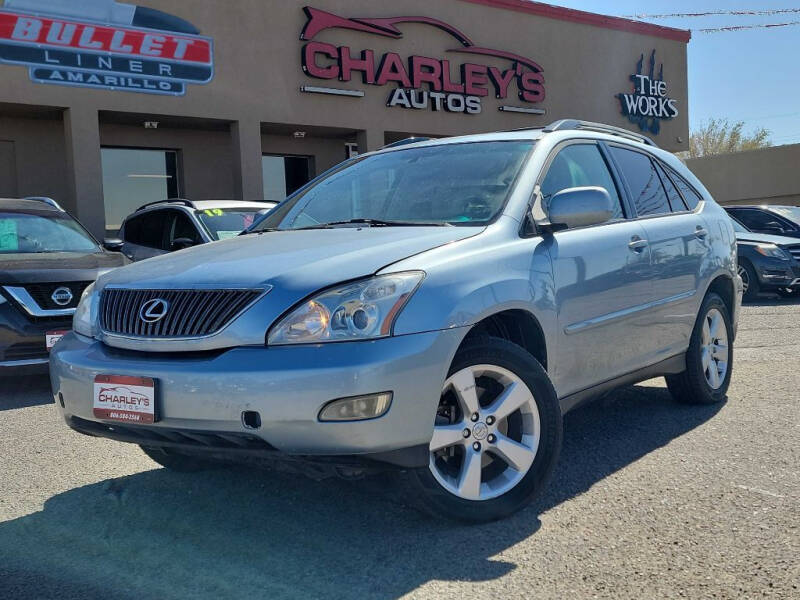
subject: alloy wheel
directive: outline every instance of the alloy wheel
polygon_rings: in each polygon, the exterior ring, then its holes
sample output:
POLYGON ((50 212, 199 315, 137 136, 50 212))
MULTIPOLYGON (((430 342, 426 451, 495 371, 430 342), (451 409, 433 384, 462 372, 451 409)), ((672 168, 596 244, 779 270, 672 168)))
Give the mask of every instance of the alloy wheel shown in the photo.
POLYGON ((468 367, 451 375, 444 384, 430 448, 430 471, 441 486, 455 496, 466 500, 481 501, 495 498, 513 489, 530 469, 536 456, 540 440, 540 416, 534 396, 522 379, 509 370, 493 365, 482 364, 468 367))
POLYGON ((722 313, 716 308, 712 308, 705 317, 702 330, 702 342, 701 355, 702 365, 707 382, 712 389, 716 390, 720 388, 725 380, 729 364, 729 350, 727 329, 722 313))
POLYGON ((746 295, 749 287, 749 275, 746 268, 740 264, 737 269, 738 274, 741 278, 743 283, 743 291, 746 295))

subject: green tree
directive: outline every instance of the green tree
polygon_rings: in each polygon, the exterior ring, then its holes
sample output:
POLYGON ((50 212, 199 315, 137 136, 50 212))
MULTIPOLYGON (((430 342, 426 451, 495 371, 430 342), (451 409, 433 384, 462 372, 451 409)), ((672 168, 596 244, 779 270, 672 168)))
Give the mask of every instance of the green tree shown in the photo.
POLYGON ((764 128, 760 128, 749 134, 743 134, 745 123, 741 121, 732 124, 726 119, 711 119, 701 125, 699 129, 691 133, 689 154, 690 158, 729 153, 755 149, 770 146, 770 132, 764 128))

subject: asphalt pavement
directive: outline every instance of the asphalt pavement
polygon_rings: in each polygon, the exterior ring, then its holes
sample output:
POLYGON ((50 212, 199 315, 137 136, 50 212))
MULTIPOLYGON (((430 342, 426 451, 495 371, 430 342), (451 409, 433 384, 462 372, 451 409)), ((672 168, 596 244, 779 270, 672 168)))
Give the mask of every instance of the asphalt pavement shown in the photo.
POLYGON ((433 520, 394 500, 383 480, 317 482, 301 476, 240 468, 193 474, 172 474, 149 460, 136 446, 85 437, 68 430, 55 414, 46 377, 0 379, 0 599, 112 599, 343 598, 388 600, 398 598, 800 598, 800 303, 769 300, 744 308, 737 341, 733 379, 727 403, 706 408, 674 404, 660 379, 617 392, 566 417, 563 453, 552 484, 540 502, 505 521, 476 527, 433 520))

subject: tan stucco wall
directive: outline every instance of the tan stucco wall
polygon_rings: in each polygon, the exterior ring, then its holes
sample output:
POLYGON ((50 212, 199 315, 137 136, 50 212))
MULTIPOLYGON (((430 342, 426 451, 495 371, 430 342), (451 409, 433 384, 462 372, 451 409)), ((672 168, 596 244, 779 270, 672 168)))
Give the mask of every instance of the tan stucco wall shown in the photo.
MULTIPOLYGON (((382 0, 318 0, 310 5, 347 17, 378 17, 422 15, 440 19, 460 29, 478 45, 508 51, 531 58, 542 65, 547 98, 535 106, 548 112, 542 116, 498 112, 500 104, 522 104, 514 95, 502 103, 491 94, 484 98, 480 116, 386 107, 393 84, 380 87, 355 82, 313 80, 302 72, 300 33, 307 19, 302 10, 309 0, 144 0, 140 3, 188 19, 214 41, 215 77, 208 85, 189 85, 185 97, 172 97, 31 83, 26 67, 0 65, 0 118, 7 103, 64 109, 63 123, 58 124, 66 159, 60 168, 55 157, 44 168, 45 188, 77 211, 79 217, 96 233, 103 230, 102 191, 98 143, 182 149, 183 179, 187 196, 255 197, 261 187, 259 143, 263 152, 314 155, 317 171, 342 159, 344 139, 358 140, 363 150, 383 146, 386 131, 405 131, 439 136, 541 125, 568 116, 635 128, 622 114, 616 94, 632 90, 629 78, 640 55, 655 49, 658 64, 663 61, 669 96, 677 99, 680 116, 664 124, 657 143, 670 150, 684 150, 688 133, 686 44, 682 41, 539 16, 458 0, 405 0, 401 3, 382 0), (300 93, 301 85, 318 85, 365 90, 365 98, 346 98, 300 93), (169 121, 182 118, 227 124, 220 130, 193 132, 169 125, 169 121), (305 140, 295 140, 288 131, 260 131, 262 124, 288 124, 310 132, 305 140), (168 123, 157 131, 139 129, 130 121, 157 120, 168 123), (125 115, 124 127, 108 116, 125 115), (66 168, 67 190, 59 189, 65 177, 66 168)), ((354 31, 331 30, 320 33, 315 40, 352 47, 354 51, 370 48, 379 56, 386 52, 397 52, 404 58, 414 54, 451 59, 454 79, 460 79, 456 66, 466 61, 509 68, 509 60, 446 53, 458 43, 441 30, 422 24, 402 24, 403 39, 396 40, 354 31)), ((7 139, 12 126, 0 119, 0 139, 7 139)), ((20 179, 19 194, 30 194, 32 190, 20 179)))
POLYGON ((795 144, 688 160, 687 165, 709 190, 718 202, 726 204, 785 204, 800 205, 800 144, 795 144))
POLYGON ((75 210, 72 197, 63 193, 68 186, 67 167, 65 155, 64 126, 62 119, 4 118, 0 115, 0 141, 13 143, 13 164, 6 164, 5 175, 0 195, 13 195, 48 196, 60 199, 68 210, 75 210))

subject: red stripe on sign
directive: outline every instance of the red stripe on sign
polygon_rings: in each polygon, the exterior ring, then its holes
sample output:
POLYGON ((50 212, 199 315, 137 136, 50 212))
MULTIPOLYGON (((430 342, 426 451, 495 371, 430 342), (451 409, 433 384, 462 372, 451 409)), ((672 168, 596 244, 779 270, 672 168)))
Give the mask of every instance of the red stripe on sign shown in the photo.
POLYGON ((194 36, 176 35, 160 30, 142 30, 100 25, 11 13, 0 11, 0 39, 8 40, 23 44, 35 44, 55 49, 64 48, 108 53, 117 55, 168 60, 177 60, 207 64, 211 64, 211 42, 207 39, 194 36))
POLYGON ((135 385, 145 387, 154 387, 154 380, 151 378, 131 376, 107 375, 97 375, 95 378, 95 383, 108 384, 135 385))

